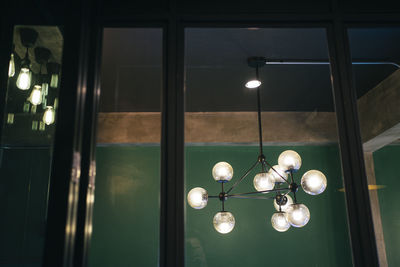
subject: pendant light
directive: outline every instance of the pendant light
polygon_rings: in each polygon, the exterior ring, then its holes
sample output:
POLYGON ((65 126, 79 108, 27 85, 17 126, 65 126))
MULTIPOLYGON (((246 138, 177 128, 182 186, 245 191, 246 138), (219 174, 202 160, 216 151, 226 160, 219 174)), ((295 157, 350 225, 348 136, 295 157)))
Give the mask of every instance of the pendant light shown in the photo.
MULTIPOLYGON (((187 197, 189 205, 195 209, 201 209, 206 207, 209 199, 219 199, 221 203, 221 211, 216 214, 213 219, 213 223, 215 230, 222 234, 230 233, 234 229, 235 223, 234 215, 230 212, 225 210, 225 203, 229 198, 250 199, 273 199, 273 205, 277 211, 272 216, 270 220, 273 228, 279 232, 285 232, 291 227, 303 227, 310 221, 310 210, 303 204, 298 202, 296 195, 299 187, 295 180, 294 175, 301 168, 302 160, 299 154, 292 150, 287 150, 281 153, 278 159, 278 164, 274 165, 270 164, 266 159, 263 152, 261 113, 261 96, 260 87, 262 83, 259 77, 259 69, 267 64, 267 60, 263 57, 252 57, 248 59, 248 65, 255 70, 255 77, 246 83, 244 87, 257 90, 257 103, 259 146, 259 153, 256 162, 239 178, 235 182, 229 189, 225 191, 224 184, 232 180, 234 172, 232 166, 226 162, 220 162, 215 165, 212 170, 212 175, 215 181, 221 184, 221 192, 217 195, 209 195, 205 188, 197 187, 190 190, 187 197), (238 186, 258 166, 259 170, 254 177, 253 182, 256 191, 250 192, 231 194, 232 190, 238 186), (275 194, 269 197, 270 192, 275 194)), ((301 186, 305 192, 311 195, 317 195, 323 192, 326 188, 327 184, 327 180, 324 174, 317 170, 310 170, 303 175, 301 181, 301 186)))
POLYGON ((31 63, 29 59, 29 48, 31 48, 35 45, 38 35, 38 34, 35 30, 28 28, 21 28, 20 31, 20 36, 22 45, 26 48, 26 52, 24 57, 21 62, 21 68, 19 72, 16 84, 19 89, 24 90, 28 90, 31 86, 32 74, 31 67, 31 63))

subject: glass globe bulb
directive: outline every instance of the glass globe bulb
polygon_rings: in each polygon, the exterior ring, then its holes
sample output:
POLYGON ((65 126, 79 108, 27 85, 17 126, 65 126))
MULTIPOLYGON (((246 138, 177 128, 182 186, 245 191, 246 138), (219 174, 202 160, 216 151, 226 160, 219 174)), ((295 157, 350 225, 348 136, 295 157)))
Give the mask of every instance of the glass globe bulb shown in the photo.
POLYGON ((11 54, 11 57, 9 62, 9 66, 8 75, 9 77, 13 77, 15 74, 15 67, 14 54, 11 54))
POLYGON ((304 191, 309 194, 312 195, 317 195, 323 193, 327 186, 327 180, 325 175, 321 172, 317 170, 310 170, 305 173, 302 177, 301 181, 301 185, 304 191))
POLYGON ((272 167, 269 171, 270 175, 273 177, 274 181, 280 183, 285 183, 286 181, 282 178, 283 176, 286 180, 288 177, 288 175, 282 167, 278 165, 274 165, 272 170, 272 167))
POLYGON ((308 208, 303 204, 292 204, 287 208, 286 213, 287 211, 288 220, 291 225, 295 227, 302 227, 307 224, 310 218, 310 213, 308 208))
POLYGON ((41 86, 37 85, 35 85, 33 89, 29 98, 29 100, 33 105, 37 105, 41 104, 42 100, 42 93, 41 86))
POLYGON ((43 116, 43 122, 47 125, 52 125, 50 124, 54 123, 55 119, 55 113, 54 109, 50 106, 47 106, 43 116))
MULTIPOLYGON (((281 205, 281 211, 286 212, 288 208, 292 203, 293 205, 293 199, 288 195, 286 195, 287 201, 285 205, 281 205)), ((274 199, 273 204, 274 202, 274 206, 277 211, 279 211, 279 205, 276 201, 276 199, 274 199)))
MULTIPOLYGON (((259 191, 272 190, 274 187, 274 180, 272 176, 268 173, 264 172, 260 173, 258 173, 254 178, 253 183, 256 190, 259 191)), ((266 191, 265 193, 267 193, 266 191)))
POLYGON ((23 90, 27 90, 30 88, 31 84, 31 72, 29 68, 21 68, 21 70, 18 76, 16 84, 19 89, 23 90))
POLYGON ((246 83, 245 86, 250 89, 258 88, 261 84, 261 81, 260 81, 256 79, 252 80, 251 80, 246 83))
POLYGON ((233 176, 233 169, 231 165, 229 163, 225 162, 219 162, 214 166, 212 170, 212 174, 214 178, 217 182, 226 182, 231 180, 233 176))
POLYGON ((282 152, 279 157, 278 160, 278 165, 286 171, 287 170, 292 170, 296 171, 299 169, 300 169, 302 163, 300 155, 296 152, 292 150, 287 150, 283 152, 282 152))
POLYGON ((208 200, 208 194, 206 190, 200 187, 197 187, 190 190, 187 196, 187 199, 190 206, 195 209, 200 209, 204 208, 207 204, 208 200))
POLYGON ((275 212, 271 218, 271 222, 274 229, 280 232, 284 232, 288 230, 290 228, 290 224, 287 219, 287 216, 285 212, 275 212))
POLYGON ((232 231, 235 225, 235 219, 232 213, 230 212, 225 211, 221 211, 216 214, 213 219, 213 223, 214 227, 219 233, 226 234, 232 231))

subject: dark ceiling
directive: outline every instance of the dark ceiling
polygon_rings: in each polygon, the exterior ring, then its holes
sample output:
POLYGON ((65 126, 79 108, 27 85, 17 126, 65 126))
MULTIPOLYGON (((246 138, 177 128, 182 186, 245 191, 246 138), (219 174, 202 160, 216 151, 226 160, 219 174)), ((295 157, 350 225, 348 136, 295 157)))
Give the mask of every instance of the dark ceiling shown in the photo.
MULTIPOLYGON (((186 111, 196 112, 219 111, 255 111, 255 92, 244 87, 245 81, 253 75, 255 71, 248 67, 246 61, 249 56, 263 56, 269 59, 328 59, 326 36, 324 29, 280 28, 271 29, 245 28, 226 29, 216 28, 191 28, 185 30, 185 71, 186 111)), ((100 110, 104 112, 148 112, 160 110, 162 81, 162 29, 109 29, 104 30, 103 55, 102 59, 101 100, 100 110)), ((329 65, 272 65, 263 67, 260 71, 260 77, 263 82, 262 91, 262 105, 264 111, 333 111, 333 102, 330 79, 329 65)), ((400 61, 400 29, 353 29, 349 31, 352 57, 358 59, 400 61)), ((358 97, 360 97, 397 69, 390 65, 358 65, 353 67, 358 97)))

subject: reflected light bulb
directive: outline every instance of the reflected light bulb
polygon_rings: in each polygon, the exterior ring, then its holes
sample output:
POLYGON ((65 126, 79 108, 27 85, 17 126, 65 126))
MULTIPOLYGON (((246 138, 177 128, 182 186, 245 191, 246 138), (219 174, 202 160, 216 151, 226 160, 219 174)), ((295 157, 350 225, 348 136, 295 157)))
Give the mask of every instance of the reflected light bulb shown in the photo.
POLYGON ((8 75, 9 77, 13 77, 15 74, 15 68, 14 55, 12 52, 11 57, 9 63, 9 68, 8 75))
POLYGON ((212 170, 212 174, 214 178, 217 182, 226 182, 231 180, 233 176, 233 169, 231 165, 229 163, 225 162, 219 162, 214 166, 212 170))
POLYGON ((282 152, 279 157, 278 160, 278 165, 286 171, 287 170, 292 170, 296 171, 299 169, 300 169, 302 163, 300 155, 296 152, 292 150, 287 150, 283 152, 282 152))
POLYGON ((271 222, 274 229, 280 232, 284 232, 288 230, 290 228, 290 224, 287 219, 287 216, 285 212, 275 212, 271 218, 271 222))
MULTIPOLYGON (((293 205, 293 199, 288 195, 286 195, 287 201, 285 205, 281 205, 281 211, 286 212, 288 208, 292 203, 293 205)), ((274 199, 273 204, 274 202, 274 206, 277 211, 279 211, 279 205, 276 201, 276 199, 274 199)))
POLYGON ((200 209, 204 208, 207 204, 208 200, 208 194, 206 190, 200 187, 197 187, 190 190, 187 196, 187 199, 190 206, 195 209, 200 209))
POLYGON ((42 93, 41 86, 37 85, 35 85, 29 98, 30 102, 34 105, 38 105, 41 104, 42 100, 42 93))
POLYGON ((232 213, 230 212, 225 211, 221 211, 216 214, 213 219, 213 223, 214 227, 219 233, 226 234, 232 231, 235 225, 235 219, 232 213))
POLYGON ((29 68, 21 68, 21 70, 18 76, 16 84, 19 89, 23 90, 27 90, 30 88, 31 84, 31 72, 29 68))
POLYGON ((54 109, 50 106, 47 106, 43 116, 43 122, 47 125, 52 125, 50 124, 54 123, 55 119, 55 113, 54 109))
POLYGON ((250 89, 258 88, 261 84, 261 81, 260 81, 256 79, 252 80, 251 80, 246 83, 245 86, 250 89))
POLYGON ((325 175, 321 172, 317 170, 311 170, 309 171, 308 171, 302 176, 301 181, 301 185, 304 191, 309 194, 312 195, 317 195, 323 193, 327 186, 327 180, 325 175))
POLYGON ((275 182, 282 183, 286 182, 283 178, 287 179, 288 175, 282 167, 278 165, 273 166, 273 170, 271 167, 269 171, 269 172, 274 179, 275 182))
POLYGON ((50 87, 55 88, 59 87, 58 86, 58 74, 52 74, 51 76, 50 87))
MULTIPOLYGON (((262 173, 258 173, 254 178, 253 183, 256 190, 259 191, 272 190, 274 187, 275 183, 273 177, 268 173, 264 172, 262 173)), ((263 193, 267 193, 269 192, 265 192, 263 193)))
POLYGON ((288 220, 291 225, 295 227, 301 227, 305 226, 308 222, 310 218, 310 213, 307 207, 303 204, 291 204, 288 208, 286 212, 287 212, 288 220))

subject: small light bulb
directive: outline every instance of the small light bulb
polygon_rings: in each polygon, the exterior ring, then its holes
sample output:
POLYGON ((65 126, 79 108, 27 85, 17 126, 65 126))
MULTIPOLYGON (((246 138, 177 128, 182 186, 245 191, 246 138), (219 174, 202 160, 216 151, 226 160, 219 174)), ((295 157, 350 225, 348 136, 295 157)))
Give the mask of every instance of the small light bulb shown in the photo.
POLYGON ((260 81, 256 79, 252 80, 251 80, 246 83, 245 86, 250 89, 258 88, 261 84, 261 81, 260 81))
POLYGON ((212 174, 214 178, 217 182, 227 182, 231 180, 233 176, 233 169, 231 165, 229 163, 225 162, 219 162, 214 166, 212 170, 212 174))
POLYGON ((276 165, 272 167, 274 168, 270 168, 269 172, 274 179, 275 182, 280 183, 284 183, 286 182, 285 179, 287 180, 288 175, 282 167, 278 165, 276 165))
POLYGON ((21 68, 21 70, 18 76, 16 84, 19 89, 23 90, 27 90, 30 88, 31 84, 31 76, 32 74, 29 68, 21 68))
POLYGON ((9 68, 8 75, 9 77, 13 77, 15 74, 15 66, 14 55, 12 52, 11 57, 9 63, 9 68))
POLYGON ((51 77, 50 87, 55 88, 59 87, 58 86, 58 74, 52 74, 51 77))
POLYGON ((292 150, 287 150, 283 152, 282 152, 279 157, 278 159, 278 163, 281 168, 286 171, 287 170, 292 170, 296 171, 300 169, 302 163, 300 155, 296 152, 292 150))
POLYGON ((271 222, 274 229, 280 232, 284 232, 288 230, 290 228, 290 224, 287 219, 287 214, 284 212, 275 212, 271 218, 271 222))
POLYGON ((190 206, 195 209, 200 209, 204 208, 207 204, 208 200, 208 194, 206 190, 200 187, 197 187, 190 190, 187 196, 187 199, 190 206))
POLYGON ((301 227, 305 226, 308 222, 310 218, 310 213, 308 208, 303 204, 291 204, 286 211, 288 215, 288 220, 291 225, 295 227, 301 227))
MULTIPOLYGON (((274 187, 274 180, 272 176, 268 173, 262 172, 264 173, 258 173, 254 178, 253 183, 256 190, 259 191, 272 190, 274 187)), ((267 193, 266 191, 265 193, 267 193)))
POLYGON ((47 125, 52 125, 50 124, 54 123, 55 119, 55 113, 54 109, 50 106, 47 106, 46 111, 44 113, 43 118, 43 122, 47 125))
MULTIPOLYGON (((289 195, 285 195, 287 199, 287 201, 285 205, 281 205, 280 207, 281 207, 281 211, 286 212, 288 208, 292 203, 293 205, 293 200, 289 195)), ((277 211, 279 211, 280 209, 279 210, 279 205, 276 200, 276 197, 274 200, 274 206, 277 211)))
POLYGON ((301 185, 304 191, 309 194, 312 195, 316 195, 320 194, 325 191, 325 190, 327 186, 327 180, 325 175, 321 172, 317 170, 310 170, 305 173, 302 177, 301 181, 301 185))
POLYGON ((41 86, 37 85, 35 85, 29 98, 30 102, 34 105, 38 105, 41 104, 42 100, 42 93, 41 86))
POLYGON ((214 227, 219 233, 226 234, 232 231, 235 225, 235 219, 232 213, 231 212, 223 211, 222 212, 218 212, 214 217, 213 219, 213 223, 214 227))

